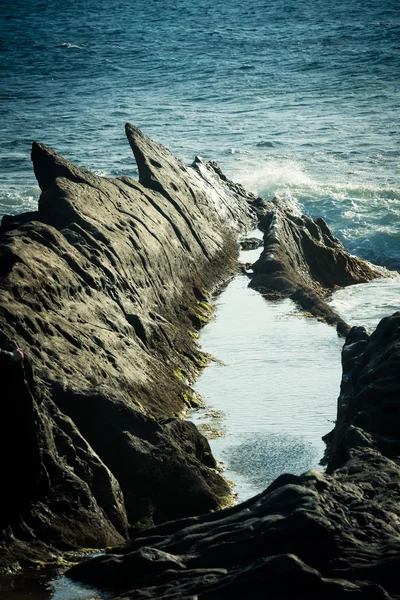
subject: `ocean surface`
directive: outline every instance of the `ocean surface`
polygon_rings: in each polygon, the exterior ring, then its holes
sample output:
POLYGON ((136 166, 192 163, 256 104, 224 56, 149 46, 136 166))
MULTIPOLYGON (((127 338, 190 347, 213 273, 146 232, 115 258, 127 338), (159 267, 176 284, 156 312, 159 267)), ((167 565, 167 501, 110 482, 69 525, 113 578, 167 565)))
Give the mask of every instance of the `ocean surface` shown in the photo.
POLYGON ((336 3, 325 0, 272 0, 265 2, 258 0, 137 1, 127 0, 63 0, 0 0, 2 20, 0 39, 1 62, 0 109, 2 140, 0 151, 0 214, 18 212, 36 207, 38 190, 29 159, 31 140, 43 142, 78 164, 108 176, 136 175, 135 164, 124 135, 123 125, 128 120, 171 149, 182 160, 190 163, 195 154, 218 161, 228 175, 261 195, 289 197, 314 216, 324 216, 351 252, 392 268, 400 268, 399 95, 400 51, 400 13, 396 0, 346 0, 336 3))

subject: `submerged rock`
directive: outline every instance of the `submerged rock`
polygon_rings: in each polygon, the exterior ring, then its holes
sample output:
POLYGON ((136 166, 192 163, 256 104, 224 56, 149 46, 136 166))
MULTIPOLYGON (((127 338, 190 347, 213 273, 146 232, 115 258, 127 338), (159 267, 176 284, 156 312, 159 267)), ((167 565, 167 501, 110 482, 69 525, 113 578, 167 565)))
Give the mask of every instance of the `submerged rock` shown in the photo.
POLYGON ((263 240, 257 238, 251 237, 253 238, 246 238, 240 241, 240 245, 242 250, 251 250, 256 249, 262 246, 263 246, 263 240))
POLYGON ((397 571, 400 560, 400 479, 399 453, 400 443, 399 403, 400 391, 400 312, 382 321, 370 337, 360 328, 353 329, 343 350, 343 377, 338 409, 338 419, 329 446, 329 474, 311 471, 299 476, 283 474, 261 494, 237 506, 211 514, 174 521, 139 533, 129 543, 113 549, 110 554, 76 566, 68 572, 68 576, 113 590, 112 598, 135 600, 144 598, 177 599, 270 598, 274 600, 321 598, 334 600, 351 597, 370 599, 396 599, 400 593, 397 571), (158 572, 132 567, 128 575, 123 565, 135 565, 145 552, 151 562, 151 551, 167 553, 168 559, 158 572), (108 581, 103 578, 103 567, 108 569, 108 581))
POLYGON ((290 297, 305 310, 330 324, 337 325, 339 333, 346 335, 351 328, 332 309, 325 301, 326 295, 339 287, 366 282, 379 277, 387 277, 392 274, 384 268, 378 267, 349 254, 327 225, 323 219, 313 219, 307 216, 294 213, 290 207, 282 205, 275 199, 275 207, 260 220, 259 227, 264 233, 264 248, 259 259, 253 266, 253 274, 249 285, 263 293, 267 297, 290 297))
POLYGON ((205 362, 192 335, 193 322, 202 323, 204 301, 220 279, 235 270, 239 236, 255 222, 258 208, 251 205, 255 198, 222 178, 215 166, 199 162, 187 168, 164 147, 151 140, 130 124, 125 129, 139 169, 139 181, 129 178, 105 179, 78 167, 45 146, 34 143, 32 149, 33 168, 42 191, 37 211, 14 217, 4 217, 0 233, 0 347, 6 348, 9 341, 15 339, 25 352, 25 363, 2 367, 2 406, 1 465, 5 503, 1 517, 1 567, 22 559, 45 558, 51 548, 102 547, 122 542, 130 529, 214 510, 228 503, 231 489, 218 472, 207 441, 192 424, 177 417, 193 397, 188 384, 205 362))

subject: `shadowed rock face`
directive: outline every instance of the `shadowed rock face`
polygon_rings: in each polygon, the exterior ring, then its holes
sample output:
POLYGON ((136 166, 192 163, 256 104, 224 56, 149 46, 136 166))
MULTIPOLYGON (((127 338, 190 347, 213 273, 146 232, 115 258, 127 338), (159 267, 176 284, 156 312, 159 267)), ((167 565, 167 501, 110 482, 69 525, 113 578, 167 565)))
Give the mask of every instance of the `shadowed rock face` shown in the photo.
POLYGON ((145 137, 135 126, 127 125, 127 135, 139 167, 139 182, 131 178, 105 179, 79 168, 45 146, 33 143, 32 164, 42 192, 37 212, 3 219, 0 235, 0 347, 5 348, 9 340, 16 340, 27 356, 23 365, 0 365, 2 386, 1 461, 6 508, 1 515, 2 566, 23 558, 43 557, 44 548, 103 547, 123 541, 129 529, 217 509, 229 501, 231 490, 216 470, 208 443, 192 424, 176 417, 184 407, 197 403, 188 385, 205 361, 193 339, 193 324, 204 321, 205 299, 214 286, 235 269, 239 235, 254 222, 257 214, 256 198, 222 178, 216 167, 198 160, 193 167, 184 167, 167 149, 145 137))
POLYGON ((261 219, 259 226, 264 232, 264 249, 259 259, 253 266, 253 273, 250 286, 260 291, 267 297, 290 297, 313 315, 333 325, 337 325, 339 332, 346 336, 350 328, 330 307, 324 299, 327 293, 339 287, 366 282, 379 277, 390 276, 390 272, 385 269, 377 267, 346 252, 342 244, 334 235, 323 219, 314 220, 308 216, 295 214, 275 199, 275 207, 261 219))
POLYGON ((363 327, 354 327, 346 340, 342 353, 343 374, 338 405, 337 422, 332 432, 326 436, 328 465, 330 471, 342 466, 353 454, 361 449, 376 450, 397 462, 400 455, 400 436, 399 432, 400 414, 400 311, 382 320, 371 336, 363 327))
POLYGON ((262 493, 240 505, 208 515, 175 521, 144 531, 127 544, 113 549, 109 554, 78 565, 68 572, 71 577, 113 590, 113 598, 136 600, 147 598, 176 599, 270 598, 275 599, 339 599, 344 598, 387 599, 400 597, 398 570, 400 563, 400 417, 399 408, 400 382, 400 312, 382 321, 370 337, 360 328, 352 328, 343 351, 343 377, 338 409, 338 420, 329 445, 329 475, 311 471, 301 476, 282 475, 262 493))

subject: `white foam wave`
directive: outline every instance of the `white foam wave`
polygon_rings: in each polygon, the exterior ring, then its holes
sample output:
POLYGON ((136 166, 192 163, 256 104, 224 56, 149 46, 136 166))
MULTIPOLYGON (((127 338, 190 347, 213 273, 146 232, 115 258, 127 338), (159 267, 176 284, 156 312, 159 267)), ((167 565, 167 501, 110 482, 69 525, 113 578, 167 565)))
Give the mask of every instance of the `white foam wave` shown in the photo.
POLYGON ((83 49, 84 47, 84 46, 76 44, 65 42, 64 42, 60 44, 60 47, 63 47, 69 49, 83 49))
MULTIPOLYGON (((319 181, 309 174, 303 164, 294 160, 280 159, 268 161, 257 167, 247 167, 236 173, 236 178, 248 189, 258 195, 266 197, 273 195, 277 195, 294 199, 300 199, 305 196, 311 200, 318 200, 322 198, 330 198, 332 202, 345 200, 353 203, 359 200, 384 200, 395 207, 400 206, 400 189, 387 185, 367 184, 363 178, 353 178, 343 181, 342 174, 329 173, 329 179, 319 181)), ((352 204, 353 209, 357 209, 356 205, 352 204)))
POLYGON ((366 259, 392 269, 399 269, 400 211, 400 189, 385 183, 365 181, 359 173, 350 180, 344 177, 340 179, 337 171, 328 172, 325 180, 315 178, 308 173, 304 164, 293 160, 276 159, 236 172, 236 177, 245 187, 258 195, 269 199, 276 198, 288 209, 295 213, 300 212, 325 219, 344 244, 348 251, 366 259))
POLYGON ((5 191, 0 189, 0 218, 5 214, 11 214, 13 215, 29 211, 33 211, 37 210, 37 204, 40 193, 38 186, 33 188, 28 188, 21 193, 5 191))
POLYGON ((272 160, 263 164, 261 168, 255 170, 253 169, 244 170, 239 176, 240 182, 249 190, 259 195, 265 195, 265 191, 275 191, 283 187, 312 187, 316 184, 311 177, 307 174, 301 164, 293 160, 272 160))

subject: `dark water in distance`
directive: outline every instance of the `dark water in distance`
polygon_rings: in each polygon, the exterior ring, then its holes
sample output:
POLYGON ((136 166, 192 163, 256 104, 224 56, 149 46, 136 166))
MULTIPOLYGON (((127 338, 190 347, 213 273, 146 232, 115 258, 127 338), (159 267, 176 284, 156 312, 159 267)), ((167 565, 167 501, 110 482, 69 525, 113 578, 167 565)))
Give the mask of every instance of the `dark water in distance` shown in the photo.
POLYGON ((124 137, 123 124, 129 120, 174 151, 183 161, 190 161, 196 153, 219 161, 230 177, 269 197, 274 194, 289 197, 314 215, 324 215, 351 251, 387 266, 400 268, 399 100, 400 44, 400 14, 396 1, 348 0, 343 2, 282 0, 261 1, 183 0, 172 1, 90 0, 57 2, 52 0, 2 2, 0 116, 2 122, 0 213, 21 211, 35 206, 38 191, 29 160, 30 142, 35 139, 49 145, 82 166, 110 175, 135 175, 135 164, 124 137))

